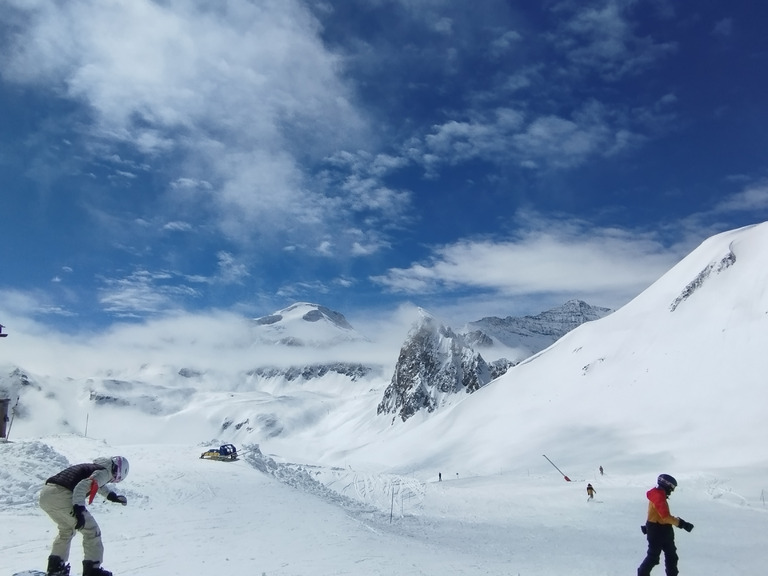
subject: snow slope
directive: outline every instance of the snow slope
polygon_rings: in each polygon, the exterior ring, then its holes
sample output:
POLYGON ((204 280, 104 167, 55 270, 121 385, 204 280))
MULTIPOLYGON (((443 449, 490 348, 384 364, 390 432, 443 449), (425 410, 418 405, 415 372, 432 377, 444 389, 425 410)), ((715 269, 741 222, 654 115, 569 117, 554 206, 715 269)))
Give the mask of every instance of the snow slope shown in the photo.
MULTIPOLYGON (((763 574, 768 558, 764 542, 768 529, 767 391, 764 382, 768 360, 768 223, 713 236, 623 309, 583 326, 475 393, 432 415, 418 414, 404 423, 374 415, 388 378, 380 376, 358 382, 330 373, 316 380, 288 383, 229 370, 212 356, 197 355, 199 371, 180 376, 184 363, 143 363, 141 350, 126 348, 119 369, 110 366, 109 339, 93 345, 88 362, 104 364, 93 376, 70 377, 61 342, 54 347, 62 369, 56 373, 29 365, 30 382, 22 386, 25 412, 16 419, 10 443, 0 444, 0 523, 9 529, 0 543, 0 568, 6 573, 43 565, 52 535, 51 524, 34 503, 43 480, 66 464, 122 452, 132 460, 131 475, 120 487, 130 497, 129 507, 93 504, 107 540, 106 567, 121 575, 197 574, 214 570, 274 575, 407 574, 536 574, 609 575, 633 573, 644 554, 644 540, 638 528, 645 518, 645 494, 661 471, 675 475, 681 484, 671 499, 671 510, 697 526, 691 534, 677 531, 682 574, 763 574), (249 452, 232 464, 199 460, 202 450, 227 440, 249 452), (94 402, 93 391, 130 396, 130 402, 94 402), (597 488, 597 502, 586 503, 586 481, 597 488), (568 483, 541 455, 547 454, 573 481, 568 483)), ((10 337, 2 343, 3 362, 9 363, 10 337)), ((86 358, 87 345, 78 341, 76 359, 86 358)))
POLYGON ((397 462, 402 469, 423 469, 433 466, 463 466, 486 473, 532 459, 544 452, 569 465, 592 467, 603 461, 634 468, 644 465, 649 455, 661 466, 700 470, 733 466, 768 465, 765 440, 768 436, 768 392, 764 380, 768 369, 768 275, 768 224, 722 234, 709 240, 636 299, 609 316, 580 326, 549 347, 459 403, 420 422, 408 422, 376 437, 369 446, 356 449, 357 457, 381 464, 397 462), (408 448, 418 444, 418 452, 408 448))
MULTIPOLYGON (((279 462, 273 475, 261 472, 251 458, 225 463, 198 459, 204 445, 144 445, 110 446, 101 441, 71 435, 0 443, 0 523, 7 528, 0 544, 0 570, 4 574, 44 565, 54 526, 33 504, 41 483, 67 461, 74 463, 104 454, 125 454, 132 463, 130 476, 116 487, 130 499, 127 507, 96 500, 90 507, 102 527, 106 547, 105 566, 118 575, 158 576, 219 573, 242 573, 273 576, 348 575, 490 575, 612 575, 633 572, 645 553, 644 540, 639 528, 645 517, 644 493, 654 479, 650 473, 636 475, 590 472, 590 476, 567 483, 549 468, 531 464, 532 470, 463 478, 444 472, 443 481, 400 478, 393 483, 378 474, 307 467, 293 468, 279 462), (345 498, 335 491, 318 489, 318 479, 334 477, 348 489, 345 498), (421 496, 391 494, 393 485, 422 485, 421 496), (597 487, 595 502, 586 502, 586 479, 597 487), (385 498, 376 504, 376 487, 385 498)), ((768 559, 763 543, 768 525, 768 510, 753 494, 735 494, 727 479, 704 475, 684 478, 671 500, 671 509, 697 526, 691 534, 676 531, 682 574, 761 574, 768 559)), ((78 536, 72 550, 73 575, 79 571, 82 553, 78 536)))

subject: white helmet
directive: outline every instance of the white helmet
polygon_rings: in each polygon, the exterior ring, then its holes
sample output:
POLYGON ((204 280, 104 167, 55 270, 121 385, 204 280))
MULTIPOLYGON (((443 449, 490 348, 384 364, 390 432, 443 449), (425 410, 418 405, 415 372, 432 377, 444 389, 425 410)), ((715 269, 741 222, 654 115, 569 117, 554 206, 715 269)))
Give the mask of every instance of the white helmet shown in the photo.
POLYGON ((128 474, 129 468, 129 462, 125 457, 121 456, 115 456, 111 458, 112 467, 111 471, 113 479, 113 482, 118 483, 125 479, 128 474))

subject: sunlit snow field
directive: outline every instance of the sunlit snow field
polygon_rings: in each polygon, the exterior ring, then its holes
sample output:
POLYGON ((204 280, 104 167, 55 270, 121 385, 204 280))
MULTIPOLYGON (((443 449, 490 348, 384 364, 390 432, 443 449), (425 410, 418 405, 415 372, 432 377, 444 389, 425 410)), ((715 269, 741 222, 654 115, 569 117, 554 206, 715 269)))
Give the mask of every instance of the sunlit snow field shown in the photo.
MULTIPOLYGON (((656 479, 650 474, 629 475, 609 468, 602 477, 594 466, 568 472, 569 483, 543 459, 530 463, 530 470, 517 469, 486 476, 443 472, 443 478, 379 475, 374 471, 297 466, 277 461, 253 448, 234 463, 200 460, 203 445, 147 445, 109 446, 103 442, 71 435, 0 443, 0 523, 7 528, 0 544, 0 566, 3 574, 44 566, 54 531, 53 523, 36 507, 36 496, 45 478, 66 464, 89 460, 98 455, 125 454, 133 464, 128 478, 116 488, 130 499, 127 507, 96 500, 90 508, 102 527, 106 550, 105 567, 117 574, 149 576, 222 573, 283 575, 402 574, 412 575, 549 574, 600 575, 633 574, 645 553, 645 540, 639 529, 645 514, 645 492, 656 479), (585 488, 588 480, 598 489, 595 499, 588 503, 585 488), (276 466, 269 474, 259 470, 266 461, 276 466)), ((676 530, 682 574, 762 574, 768 558, 764 540, 768 530, 768 512, 761 487, 768 470, 740 471, 738 483, 728 477, 704 473, 678 477, 680 486, 670 500, 671 510, 697 526, 691 534, 676 530)), ((83 554, 78 536, 70 560, 77 574, 83 554)))

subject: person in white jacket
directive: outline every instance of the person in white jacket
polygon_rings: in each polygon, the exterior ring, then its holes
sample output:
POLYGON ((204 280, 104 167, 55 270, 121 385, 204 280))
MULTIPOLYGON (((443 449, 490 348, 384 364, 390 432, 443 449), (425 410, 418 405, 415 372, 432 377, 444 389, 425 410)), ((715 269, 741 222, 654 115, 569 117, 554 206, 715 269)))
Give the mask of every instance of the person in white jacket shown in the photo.
POLYGON ((47 513, 57 526, 58 534, 54 540, 48 561, 47 576, 68 576, 70 567, 67 562, 73 537, 78 530, 83 538, 83 576, 112 576, 110 572, 101 567, 104 550, 99 526, 86 507, 86 503, 91 504, 98 493, 111 502, 127 505, 127 498, 114 492, 107 484, 121 482, 127 475, 129 468, 128 460, 121 456, 96 458, 93 463, 76 464, 65 469, 48 479, 41 491, 39 501, 41 509, 47 513))

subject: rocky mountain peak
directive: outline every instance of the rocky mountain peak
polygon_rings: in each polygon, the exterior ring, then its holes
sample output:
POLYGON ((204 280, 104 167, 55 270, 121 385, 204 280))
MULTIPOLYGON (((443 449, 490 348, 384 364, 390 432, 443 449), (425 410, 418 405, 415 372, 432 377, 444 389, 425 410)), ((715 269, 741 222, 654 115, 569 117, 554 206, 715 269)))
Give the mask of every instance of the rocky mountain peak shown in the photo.
POLYGON ((394 414, 404 421, 423 408, 431 412, 460 392, 472 393, 491 381, 491 370, 483 358, 470 347, 462 336, 455 333, 424 310, 419 309, 419 318, 410 331, 406 340, 401 348, 393 376, 377 409, 378 414, 394 414))

